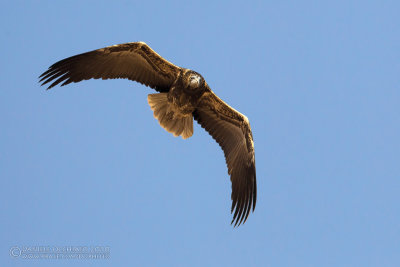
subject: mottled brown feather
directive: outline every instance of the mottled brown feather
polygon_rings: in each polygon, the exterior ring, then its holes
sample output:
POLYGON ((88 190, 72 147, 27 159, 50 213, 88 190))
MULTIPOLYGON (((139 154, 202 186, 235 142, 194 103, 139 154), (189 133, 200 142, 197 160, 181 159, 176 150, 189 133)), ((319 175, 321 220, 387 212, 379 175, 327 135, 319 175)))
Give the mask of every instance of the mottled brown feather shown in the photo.
POLYGON ((229 174, 231 175, 232 189, 232 206, 231 211, 234 212, 232 223, 235 222, 235 226, 245 222, 251 209, 254 211, 256 204, 256 193, 257 195, 255 162, 253 140, 250 125, 246 117, 232 108, 210 91, 204 94, 201 99, 197 108, 193 114, 195 119, 216 141, 221 147, 224 152, 229 174))
POLYGON ((159 55, 146 44, 142 42, 133 42, 111 46, 70 57, 62 60, 54 64, 45 72, 39 77, 43 85, 52 82, 48 88, 49 89, 61 83, 61 86, 74 82, 91 79, 111 79, 124 78, 138 82, 150 87, 160 92, 168 92, 171 86, 177 77, 181 69, 163 58, 159 55))

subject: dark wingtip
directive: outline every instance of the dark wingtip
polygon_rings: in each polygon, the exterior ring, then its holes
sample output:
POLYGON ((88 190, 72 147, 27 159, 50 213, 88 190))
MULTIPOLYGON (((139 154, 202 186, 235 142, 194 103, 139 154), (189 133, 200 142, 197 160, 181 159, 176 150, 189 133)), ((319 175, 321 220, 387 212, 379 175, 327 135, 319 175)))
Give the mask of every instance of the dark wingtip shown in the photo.
MULTIPOLYGON (((46 79, 50 77, 46 77, 48 73, 52 71, 50 67, 48 70, 44 72, 39 76, 38 77, 39 81, 37 82, 41 85, 39 86, 43 86, 49 82, 49 79, 46 79)), ((52 87, 47 87, 46 90, 48 90, 52 87)))
POLYGON ((247 220, 251 212, 254 212, 256 205, 257 194, 256 181, 256 177, 255 172, 253 176, 252 182, 246 192, 242 192, 244 193, 240 198, 232 191, 232 202, 231 213, 234 213, 233 218, 231 222, 231 226, 233 223, 235 228, 239 226, 244 224, 247 220))

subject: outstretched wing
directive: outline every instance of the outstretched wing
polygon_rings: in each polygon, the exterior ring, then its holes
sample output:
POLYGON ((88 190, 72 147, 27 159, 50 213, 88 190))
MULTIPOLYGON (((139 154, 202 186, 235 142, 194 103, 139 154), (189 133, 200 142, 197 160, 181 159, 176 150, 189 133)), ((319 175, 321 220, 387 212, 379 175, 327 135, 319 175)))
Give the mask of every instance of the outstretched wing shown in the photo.
POLYGON ((243 115, 228 105, 218 97, 211 91, 204 94, 200 100, 198 107, 193 113, 195 119, 218 143, 224 152, 226 161, 232 184, 232 205, 231 212, 234 212, 232 223, 235 221, 235 226, 245 222, 251 209, 254 211, 256 204, 256 174, 255 165, 254 146, 251 129, 247 117, 243 115))
POLYGON ((58 84, 62 83, 61 86, 74 82, 91 79, 91 78, 98 79, 107 79, 124 78, 139 82, 160 92, 167 92, 179 73, 181 68, 169 62, 163 58, 143 42, 134 42, 111 46, 67 58, 60 61, 54 64, 45 72, 39 77, 43 85, 52 82, 47 89, 51 88, 58 84))

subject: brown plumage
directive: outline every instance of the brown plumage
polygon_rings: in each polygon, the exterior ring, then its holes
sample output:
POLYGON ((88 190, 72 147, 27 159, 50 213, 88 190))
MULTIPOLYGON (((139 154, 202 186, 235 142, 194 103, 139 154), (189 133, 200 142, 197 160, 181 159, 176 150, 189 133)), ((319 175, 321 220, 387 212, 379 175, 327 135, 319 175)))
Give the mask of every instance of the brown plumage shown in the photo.
POLYGON ((176 66, 163 58, 143 42, 135 42, 116 45, 69 57, 54 64, 39 77, 43 85, 51 82, 49 89, 58 84, 64 85, 74 82, 91 79, 109 79, 124 78, 141 83, 154 89, 160 93, 147 95, 149 104, 159 122, 162 127, 176 136, 181 136, 185 139, 193 135, 193 118, 216 140, 224 152, 232 184, 232 203, 231 212, 234 213, 232 223, 239 225, 247 220, 250 210, 254 211, 256 203, 256 175, 253 138, 248 118, 232 108, 214 94, 202 76, 194 71, 176 66))

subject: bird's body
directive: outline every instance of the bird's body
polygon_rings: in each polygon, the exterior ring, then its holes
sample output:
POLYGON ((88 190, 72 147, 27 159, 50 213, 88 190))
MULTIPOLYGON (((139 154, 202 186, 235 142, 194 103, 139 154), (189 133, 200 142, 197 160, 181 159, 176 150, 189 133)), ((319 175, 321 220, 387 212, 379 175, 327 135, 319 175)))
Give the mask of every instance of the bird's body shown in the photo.
POLYGON ((193 119, 197 121, 217 142, 223 149, 232 183, 232 205, 231 212, 235 211, 233 221, 237 225, 247 220, 250 210, 255 208, 256 200, 256 179, 254 149, 254 143, 248 118, 232 108, 214 94, 202 76, 197 72, 176 66, 163 58, 142 41, 111 46, 64 59, 54 64, 44 73, 40 77, 43 84, 53 81, 48 89, 62 82, 61 86, 74 82, 95 78, 109 79, 124 78, 139 82, 154 89, 160 93, 148 94, 148 101, 155 117, 163 128, 176 136, 181 136, 185 139, 193 135, 193 119))
POLYGON ((181 136, 185 139, 190 137, 193 133, 193 113, 196 109, 201 99, 205 92, 211 91, 204 79, 201 75, 191 70, 182 68, 167 93, 150 94, 148 97, 149 104, 154 112, 154 116, 159 120, 160 125, 168 131, 174 134, 174 136, 181 136))

